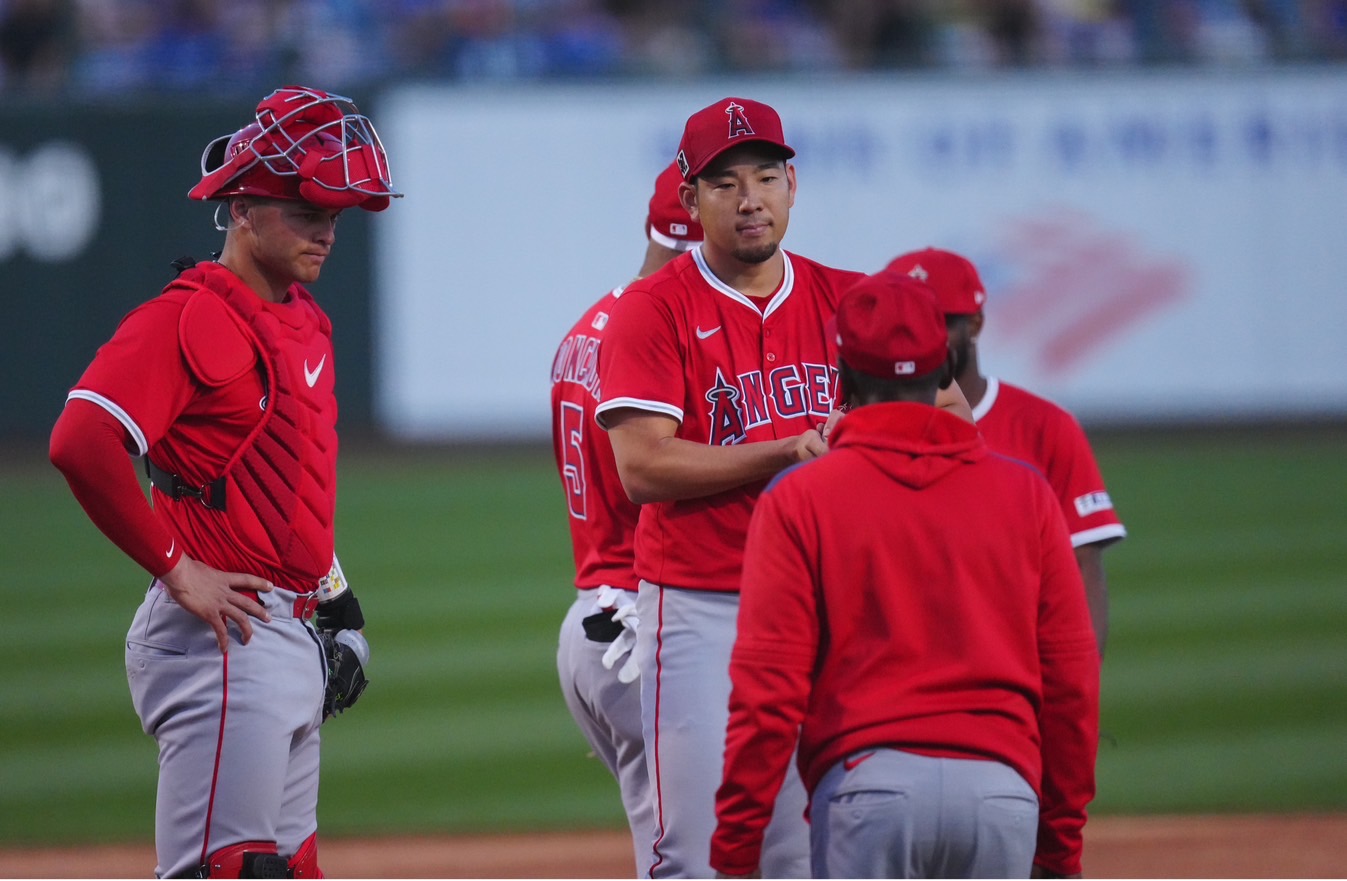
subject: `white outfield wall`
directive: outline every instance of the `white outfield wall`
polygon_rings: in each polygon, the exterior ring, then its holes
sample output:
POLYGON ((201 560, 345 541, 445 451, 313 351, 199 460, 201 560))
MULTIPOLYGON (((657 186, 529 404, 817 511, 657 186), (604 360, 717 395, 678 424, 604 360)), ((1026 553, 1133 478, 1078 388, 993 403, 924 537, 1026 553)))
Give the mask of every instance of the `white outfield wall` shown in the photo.
POLYGON ((888 78, 493 89, 405 85, 382 96, 377 115, 399 187, 409 194, 375 223, 375 418, 393 436, 414 440, 547 437, 550 366, 559 339, 585 307, 638 270, 645 246, 643 221, 655 174, 671 159, 687 115, 728 94, 766 100, 781 112, 788 141, 797 149, 799 190, 785 246, 832 265, 874 272, 900 252, 931 245, 957 249, 978 263, 990 295, 981 347, 983 369, 1055 399, 1089 422, 1347 416, 1347 69, 963 78, 888 78))

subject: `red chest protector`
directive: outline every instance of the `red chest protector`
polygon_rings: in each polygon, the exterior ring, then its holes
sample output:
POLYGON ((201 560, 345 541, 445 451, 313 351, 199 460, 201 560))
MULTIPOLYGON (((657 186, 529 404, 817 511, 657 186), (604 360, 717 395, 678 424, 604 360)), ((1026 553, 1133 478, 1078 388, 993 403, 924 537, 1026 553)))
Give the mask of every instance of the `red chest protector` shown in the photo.
POLYGON ((321 375, 322 359, 331 360, 331 322, 309 294, 298 285, 291 286, 292 301, 284 312, 274 311, 219 264, 204 263, 184 271, 169 287, 196 288, 184 307, 179 327, 183 355, 196 378, 207 386, 220 387, 260 365, 269 395, 262 417, 223 469, 221 520, 231 539, 257 558, 295 577, 298 585, 313 584, 329 572, 333 560, 336 459, 337 452, 336 407, 330 372, 320 391, 315 391, 314 373, 321 375))

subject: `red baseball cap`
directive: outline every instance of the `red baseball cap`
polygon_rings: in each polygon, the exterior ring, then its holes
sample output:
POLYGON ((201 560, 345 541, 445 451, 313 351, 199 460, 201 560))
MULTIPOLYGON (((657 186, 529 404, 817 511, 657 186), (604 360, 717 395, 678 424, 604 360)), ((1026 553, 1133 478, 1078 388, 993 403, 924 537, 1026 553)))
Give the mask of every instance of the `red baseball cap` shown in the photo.
POLYGON ((905 274, 925 282, 934 292, 941 308, 946 315, 970 315, 980 313, 986 300, 985 288, 973 263, 959 254, 949 251, 929 247, 901 255, 890 262, 885 269, 905 274))
POLYGON ((931 288, 919 280, 897 272, 883 270, 858 281, 844 294, 828 327, 836 342, 840 358, 854 370, 870 376, 886 379, 919 377, 936 370, 946 362, 948 355, 948 339, 944 315, 931 288))
POLYGON ((778 148, 788 160, 795 155, 795 151, 785 143, 780 117, 770 105, 748 99, 728 97, 698 111, 688 118, 679 146, 676 162, 685 180, 689 180, 696 176, 715 158, 726 150, 744 143, 759 142, 778 148))
POLYGON ((704 234, 701 225, 692 219, 679 199, 679 187, 682 181, 682 176, 676 163, 671 163, 656 179, 654 193, 649 204, 646 226, 649 239, 655 243, 674 250, 682 251, 691 249, 703 240, 704 234))

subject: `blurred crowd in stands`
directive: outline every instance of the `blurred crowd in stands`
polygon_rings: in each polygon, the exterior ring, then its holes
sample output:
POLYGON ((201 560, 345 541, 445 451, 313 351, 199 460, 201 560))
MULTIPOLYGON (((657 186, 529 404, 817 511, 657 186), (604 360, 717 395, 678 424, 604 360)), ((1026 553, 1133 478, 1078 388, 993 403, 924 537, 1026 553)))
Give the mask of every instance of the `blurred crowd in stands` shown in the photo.
POLYGON ((0 96, 115 96, 203 90, 216 95, 249 94, 282 82, 311 83, 349 93, 389 80, 509 81, 547 79, 676 78, 728 73, 813 72, 901 69, 961 70, 1159 65, 1226 65, 1339 61, 1347 58, 1347 0, 0 0, 0 96))

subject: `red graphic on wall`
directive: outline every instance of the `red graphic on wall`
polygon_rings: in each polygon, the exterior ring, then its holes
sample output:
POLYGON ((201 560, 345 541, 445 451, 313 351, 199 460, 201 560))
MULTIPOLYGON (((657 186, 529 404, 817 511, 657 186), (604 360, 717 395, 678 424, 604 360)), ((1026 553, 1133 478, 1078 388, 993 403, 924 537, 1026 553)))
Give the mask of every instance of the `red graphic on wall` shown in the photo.
POLYGON ((1095 352, 1144 320, 1184 299, 1190 291, 1190 269, 1182 259, 1149 254, 1129 233, 1102 229, 1093 217, 1076 209, 1062 208, 1041 216, 1013 221, 1003 235, 1004 283, 988 297, 995 303, 995 333, 1036 352, 1036 369, 1051 376, 1068 373, 1095 352))

